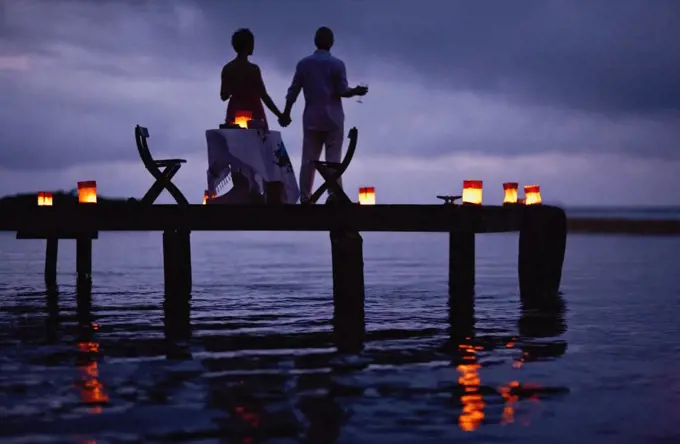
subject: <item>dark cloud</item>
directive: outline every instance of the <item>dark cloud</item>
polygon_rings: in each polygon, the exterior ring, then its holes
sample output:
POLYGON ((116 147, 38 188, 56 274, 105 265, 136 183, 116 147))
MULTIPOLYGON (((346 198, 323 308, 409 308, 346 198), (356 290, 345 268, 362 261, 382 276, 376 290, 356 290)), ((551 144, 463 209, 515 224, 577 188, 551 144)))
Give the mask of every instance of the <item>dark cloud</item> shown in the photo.
MULTIPOLYGON (((526 0, 502 1, 310 0, 278 1, 157 0, 33 1, 0 0, 0 57, 30 57, 30 70, 0 71, 0 165, 13 168, 58 168, 76 163, 136 159, 131 132, 135 123, 151 126, 154 145, 171 154, 203 151, 201 130, 212 125, 189 115, 208 115, 223 105, 215 100, 219 68, 231 56, 230 35, 239 26, 249 27, 256 33, 256 60, 290 78, 297 60, 313 50, 313 31, 322 24, 332 27, 337 35, 335 52, 346 60, 352 83, 369 77, 401 79, 412 87, 380 92, 386 85, 371 83, 372 116, 381 115, 384 123, 361 134, 372 154, 391 153, 422 156, 443 155, 453 151, 508 155, 555 151, 571 153, 612 152, 638 156, 678 159, 680 82, 680 3, 675 0, 620 0, 613 2, 526 0), (393 131, 403 131, 404 143, 387 147, 380 138, 393 131), (408 126, 416 111, 422 113, 431 130, 408 126), (481 98, 483 105, 459 99, 468 93, 481 98), (447 96, 431 106, 424 100, 447 96), (428 114, 436 114, 437 125, 428 122, 428 114), (180 125, 196 137, 182 136, 180 125), (378 63, 383 69, 377 76, 373 68, 378 63)), ((275 99, 283 96, 283 88, 278 88, 275 99)))

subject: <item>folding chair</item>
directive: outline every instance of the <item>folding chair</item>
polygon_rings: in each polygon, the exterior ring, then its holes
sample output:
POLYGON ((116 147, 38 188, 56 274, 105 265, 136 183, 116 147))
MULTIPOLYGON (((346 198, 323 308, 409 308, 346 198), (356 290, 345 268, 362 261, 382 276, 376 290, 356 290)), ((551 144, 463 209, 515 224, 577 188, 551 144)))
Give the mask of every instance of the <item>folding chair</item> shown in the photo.
POLYGON ((353 127, 349 132, 348 138, 351 139, 344 158, 341 163, 316 161, 312 162, 317 170, 325 181, 309 198, 310 203, 315 203, 326 190, 344 203, 352 203, 351 199, 347 196, 343 190, 339 185, 337 181, 346 170, 353 157, 356 149, 358 134, 357 128, 353 127))
POLYGON ((154 160, 148 148, 147 140, 150 136, 147 128, 137 125, 135 128, 135 137, 138 150, 141 158, 146 168, 156 180, 141 200, 145 204, 153 204, 163 190, 167 189, 179 205, 186 206, 190 204, 181 192, 171 181, 171 180, 186 160, 182 159, 174 159, 154 160))

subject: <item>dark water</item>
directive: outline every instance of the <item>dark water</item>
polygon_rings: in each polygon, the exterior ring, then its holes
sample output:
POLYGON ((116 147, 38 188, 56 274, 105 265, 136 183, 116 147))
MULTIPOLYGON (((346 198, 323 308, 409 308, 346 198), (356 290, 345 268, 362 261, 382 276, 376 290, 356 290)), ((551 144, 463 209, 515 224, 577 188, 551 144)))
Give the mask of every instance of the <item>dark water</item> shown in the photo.
POLYGON ((459 344, 451 343, 447 301, 447 238, 443 235, 365 234, 366 307, 367 337, 365 350, 359 355, 337 353, 333 340, 330 247, 327 235, 275 233, 193 234, 194 289, 189 318, 182 309, 164 310, 160 233, 103 234, 94 244, 94 282, 89 310, 86 296, 76 305, 74 243, 64 240, 60 246, 59 295, 45 295, 42 284, 44 241, 16 241, 11 234, 0 234, 0 441, 11 443, 72 442, 212 442, 427 443, 431 442, 680 443, 680 238, 571 235, 569 239, 562 288, 567 309, 563 317, 521 312, 516 273, 517 235, 478 235, 476 321, 473 336, 459 344))

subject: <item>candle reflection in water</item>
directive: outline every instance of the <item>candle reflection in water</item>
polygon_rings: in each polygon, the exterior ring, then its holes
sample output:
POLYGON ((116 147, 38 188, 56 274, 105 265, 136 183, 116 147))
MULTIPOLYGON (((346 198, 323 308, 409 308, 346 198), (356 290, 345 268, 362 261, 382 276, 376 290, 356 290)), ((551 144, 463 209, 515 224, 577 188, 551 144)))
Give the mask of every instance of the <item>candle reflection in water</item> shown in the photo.
POLYGON ((457 369, 461 375, 458 380, 459 384, 464 388, 464 392, 461 396, 462 411, 459 417, 459 427, 465 431, 475 431, 481 424, 485 416, 484 411, 485 404, 482 396, 479 391, 480 385, 480 379, 478 371, 481 366, 477 362, 476 351, 484 347, 462 344, 458 347, 464 354, 462 357, 464 363, 458 365, 457 369))
MULTIPOLYGON (((79 352, 79 356, 77 365, 81 373, 81 377, 78 386, 83 403, 91 406, 90 413, 95 414, 101 413, 102 409, 101 405, 108 402, 108 397, 103 384, 99 378, 99 372, 98 363, 96 359, 100 350, 99 343, 89 338, 89 340, 82 341, 77 344, 79 352)), ((98 323, 90 323, 89 328, 92 333, 99 329, 98 323)))
POLYGON ((99 369, 97 359, 101 348, 94 334, 99 330, 99 325, 93 321, 91 310, 91 288, 87 285, 79 285, 77 291, 77 313, 79 328, 79 336, 77 345, 78 353, 76 365, 80 371, 80 379, 76 385, 79 389, 82 402, 90 407, 89 412, 93 414, 98 414, 102 412, 102 405, 108 402, 108 396, 104 386, 99 377, 99 369))

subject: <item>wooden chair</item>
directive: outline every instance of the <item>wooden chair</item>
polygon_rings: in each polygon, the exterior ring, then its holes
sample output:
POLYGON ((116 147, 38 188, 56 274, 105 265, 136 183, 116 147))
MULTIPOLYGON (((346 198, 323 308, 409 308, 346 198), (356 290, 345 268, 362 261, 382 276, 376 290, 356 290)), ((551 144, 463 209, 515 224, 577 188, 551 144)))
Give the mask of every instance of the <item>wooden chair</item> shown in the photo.
POLYGON ((182 159, 174 159, 154 160, 148 147, 147 140, 150 136, 147 128, 137 125, 135 128, 135 137, 138 150, 141 158, 146 168, 156 180, 141 200, 141 203, 148 204, 153 204, 163 190, 167 189, 179 205, 186 206, 190 204, 181 192, 171 181, 186 160, 182 159))
POLYGON ((326 190, 337 199, 345 203, 352 203, 351 199, 347 196, 343 190, 339 185, 337 181, 347 169, 354 155, 357 146, 358 132, 357 128, 353 127, 349 132, 348 138, 351 139, 344 158, 341 163, 333 162, 312 161, 315 167, 325 181, 309 198, 310 203, 315 203, 326 190))

